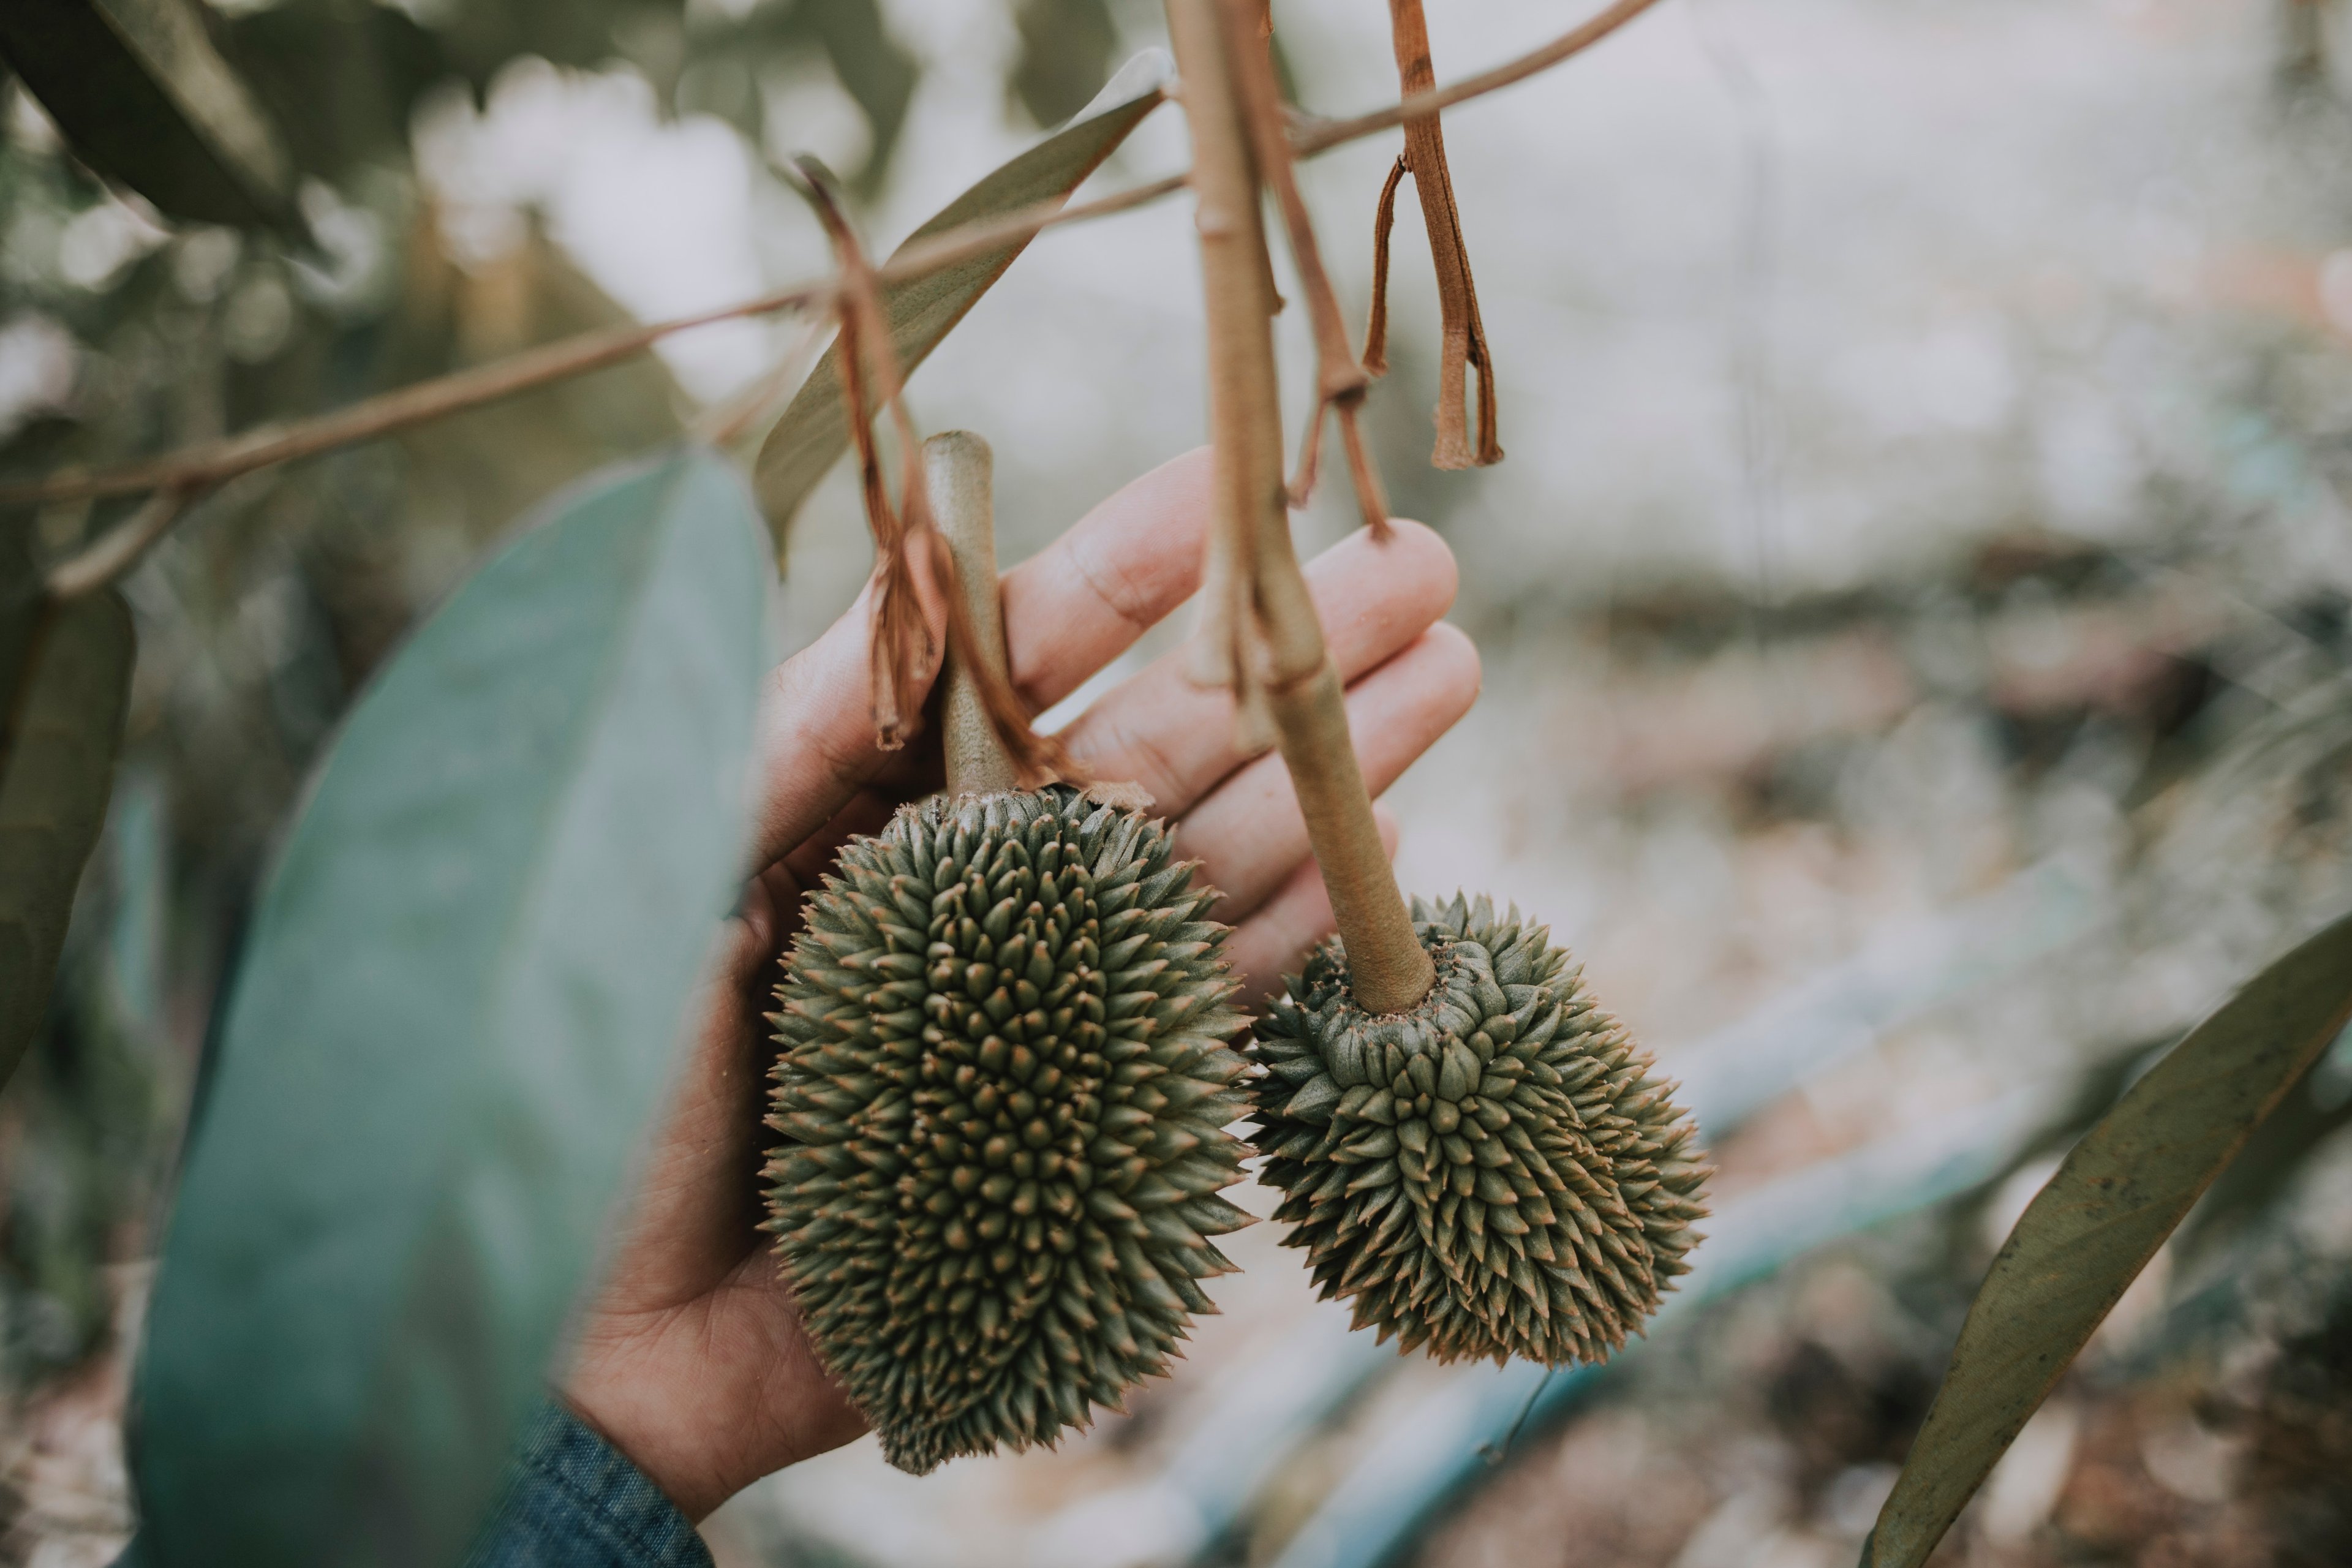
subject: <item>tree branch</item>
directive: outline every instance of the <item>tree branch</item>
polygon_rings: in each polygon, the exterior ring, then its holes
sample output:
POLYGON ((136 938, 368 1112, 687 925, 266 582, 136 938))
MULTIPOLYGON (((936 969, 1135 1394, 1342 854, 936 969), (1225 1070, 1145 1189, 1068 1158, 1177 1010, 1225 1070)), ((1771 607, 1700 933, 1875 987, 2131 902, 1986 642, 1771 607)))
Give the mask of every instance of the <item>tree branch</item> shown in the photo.
MULTIPOLYGON (((728 307, 647 324, 600 330, 518 353, 504 360, 411 384, 311 418, 267 424, 233 437, 101 472, 65 470, 37 479, 0 483, 0 508, 128 495, 164 489, 203 490, 255 469, 309 457, 467 410, 619 362, 678 331, 712 322, 795 310, 834 309, 839 282, 829 278, 797 283, 728 307)), ((1608 9, 1537 50, 1465 80, 1351 119, 1314 121, 1291 134, 1296 154, 1304 158, 1519 82, 1570 58, 1630 21, 1657 0, 1619 0, 1608 9)), ((908 247, 874 272, 882 284, 911 280, 1053 227, 1131 210, 1185 188, 1190 174, 1177 174, 1087 203, 1058 206, 1051 201, 957 228, 908 247)))
POLYGON ((129 570, 205 492, 192 487, 159 489, 127 520, 49 570, 43 584, 50 596, 61 602, 74 599, 106 585, 129 570))
POLYGON ((1615 4, 1545 45, 1488 70, 1439 89, 1405 97, 1395 104, 1348 119, 1318 121, 1297 131, 1292 137, 1299 156, 1313 156, 1329 149, 1509 87, 1554 67, 1604 38, 1656 4, 1658 0, 1616 0, 1615 4))
POLYGON ((1402 1011, 1427 994, 1434 968, 1414 931, 1385 853, 1349 735, 1341 689, 1291 542, 1282 468, 1283 442, 1257 164, 1236 64, 1251 39, 1243 7, 1223 0, 1166 0, 1170 26, 1185 89, 1205 298, 1220 569, 1244 591, 1232 594, 1230 662, 1238 684, 1263 689, 1346 950, 1354 997, 1370 1013, 1402 1011))

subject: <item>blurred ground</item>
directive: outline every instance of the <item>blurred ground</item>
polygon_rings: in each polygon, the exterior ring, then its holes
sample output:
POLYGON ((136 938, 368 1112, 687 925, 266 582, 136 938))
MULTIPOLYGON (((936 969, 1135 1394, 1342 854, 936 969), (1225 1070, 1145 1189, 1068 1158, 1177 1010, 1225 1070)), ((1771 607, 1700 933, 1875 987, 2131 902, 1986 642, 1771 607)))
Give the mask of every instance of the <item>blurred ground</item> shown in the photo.
MULTIPOLYGON (((1488 677, 1479 709, 1395 789, 1409 889, 1488 890, 1550 920, 1605 1001, 1696 1083, 1748 1061, 1774 1091, 1715 1141, 1727 1205, 1873 1148, 1929 1143, 2015 1102, 2014 1136, 1956 1196, 1834 1245, 1677 1321, 1395 1549, 1433 1564, 1808 1565, 1852 1561, 1994 1245, 2067 1142, 2141 1061, 2294 935, 2352 901, 2352 187, 2334 5, 2294 0, 1674 1, 1556 74, 1448 115, 1447 138, 1502 381, 1505 466, 1471 476, 1425 467, 1436 309, 1412 224, 1399 229, 1393 373, 1370 406, 1395 505, 1446 533, 1488 677)), ((132 581, 143 644, 131 767, 81 910, 53 1037, 0 1102, 0 1289, 14 1406, 10 1561, 102 1562, 126 1523, 114 1427, 121 1342, 212 998, 257 859, 339 706, 394 637, 532 497, 758 374, 786 330, 740 324, 681 337, 662 359, 228 491, 132 581)), ((356 261, 331 288, 210 233, 173 239, 71 179, 20 98, 12 112, 0 376, 11 463, 245 423, 611 319, 713 305, 823 266, 824 248, 764 160, 808 145, 854 174, 878 140, 854 70, 789 51, 744 99, 706 61, 668 67, 643 17, 558 67, 525 58, 419 101, 414 176, 363 163, 337 187, 356 261)), ((2137 1290, 1945 1548, 1951 1563, 2315 1564, 2351 1560, 2352 1049, 2338 1047, 2137 1290)), ((711 1523, 721 1562, 1097 1568, 1191 1561, 1338 1568, 1332 1500, 1462 1387, 1464 1375, 1364 1348, 1260 1226, 1174 1377, 1061 1450, 898 1476, 864 1443, 757 1487, 711 1523)), ((918 421, 977 428, 996 446, 1004 552, 1029 553, 1118 482, 1201 439, 1196 287, 1186 214, 1169 204, 1042 240, 914 382, 918 421)), ((1097 13, 971 0, 887 5, 889 46, 919 67, 864 219, 887 244, 1035 132, 1013 79, 1061 82, 1039 47, 1097 13)), ((1328 0, 1281 0, 1280 38, 1304 104, 1342 113, 1394 90, 1378 14, 1328 0)), ((795 532, 786 624, 803 640, 846 602, 868 561, 854 497, 837 474, 795 532)), ((1307 185, 1350 310, 1364 300, 1371 200, 1394 146, 1377 138, 1312 164, 1307 185)), ((1563 25, 1534 0, 1486 0, 1432 11, 1441 77, 1501 59, 1563 25)), ((1105 190, 1178 165, 1182 127, 1163 113, 1097 179, 1105 190)), ((1105 60, 1157 37, 1140 1, 1109 7, 1105 60)), ((1327 488, 1301 537, 1336 538, 1349 507, 1327 488)), ((1297 310, 1279 325, 1292 387, 1310 363, 1297 310)))

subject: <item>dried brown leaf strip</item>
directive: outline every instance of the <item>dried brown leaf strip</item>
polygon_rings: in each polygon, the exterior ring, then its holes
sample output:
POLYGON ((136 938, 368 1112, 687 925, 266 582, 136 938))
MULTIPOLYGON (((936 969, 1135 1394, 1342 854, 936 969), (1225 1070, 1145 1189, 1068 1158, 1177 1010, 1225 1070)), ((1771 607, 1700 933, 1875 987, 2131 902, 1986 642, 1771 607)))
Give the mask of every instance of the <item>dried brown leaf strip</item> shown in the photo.
POLYGON ((887 327, 878 278, 841 207, 829 171, 812 157, 794 160, 810 201, 835 247, 838 270, 839 361, 845 405, 859 412, 848 421, 859 468, 864 504, 877 550, 873 576, 872 709, 877 746, 889 751, 904 746, 912 719, 906 693, 934 667, 940 650, 933 645, 915 584, 914 561, 922 557, 946 605, 949 647, 970 673, 989 719, 1025 788, 1063 781, 1083 785, 1092 782, 1055 738, 1035 732, 1024 704, 994 661, 984 657, 958 580, 952 552, 931 515, 921 471, 921 447, 902 397, 902 380, 887 327), (896 432, 901 458, 898 500, 893 503, 868 411, 887 409, 896 432))
MULTIPOLYGON (((1440 468, 1456 469, 1496 463, 1505 456, 1496 437, 1495 380, 1437 115, 1432 114, 1405 121, 1406 158, 1422 205, 1440 295, 1443 335, 1436 441, 1432 462, 1440 468), (1475 368, 1478 381, 1478 439, 1474 452, 1467 434, 1467 371, 1475 368)), ((1422 0, 1391 0, 1392 36, 1402 93, 1407 100, 1434 89, 1435 80, 1422 0)), ((1381 291, 1376 290, 1375 310, 1381 320, 1383 350, 1385 322, 1381 291)), ((1392 215, 1394 172, 1381 204, 1392 215)))
POLYGON ((1267 0, 1224 0, 1230 15, 1225 29, 1240 101, 1261 179, 1274 191, 1307 304, 1318 360, 1316 398, 1303 434, 1298 467, 1288 487, 1290 505, 1302 506, 1311 495, 1317 478, 1326 409, 1335 412, 1340 425, 1353 484, 1365 523, 1378 534, 1385 534, 1388 520, 1383 491, 1359 429, 1358 416, 1372 378, 1350 349, 1345 323, 1296 178, 1295 152, 1286 126, 1271 51, 1272 24, 1267 0))

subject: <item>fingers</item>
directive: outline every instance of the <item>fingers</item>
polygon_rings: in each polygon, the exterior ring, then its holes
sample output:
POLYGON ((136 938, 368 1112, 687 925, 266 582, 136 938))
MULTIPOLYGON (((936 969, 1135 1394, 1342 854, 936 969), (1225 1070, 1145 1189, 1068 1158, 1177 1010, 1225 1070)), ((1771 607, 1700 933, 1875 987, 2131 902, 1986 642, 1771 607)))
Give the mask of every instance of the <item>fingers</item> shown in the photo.
POLYGON ((1212 451, 1204 447, 1171 460, 1118 490, 1043 552, 1004 575, 1002 596, 1012 681, 1032 712, 1041 712, 1074 689, 1181 604, 1198 587, 1203 542, 1213 510, 1212 451))
MULTIPOLYGON (((1311 948, 1334 933, 1335 923, 1328 893, 1318 865, 1310 858, 1296 867, 1267 900, 1235 931, 1228 951, 1237 977, 1242 983, 1242 1004, 1255 1011, 1280 986, 1283 975, 1298 973, 1311 948)), ((1375 802, 1374 815, 1385 852, 1394 858, 1400 837, 1398 821, 1385 805, 1375 802)))
MULTIPOLYGON (((1062 734, 1075 755, 1101 778, 1138 783, 1153 796, 1157 812, 1182 813, 1247 758, 1234 746, 1233 704, 1226 692, 1196 687, 1185 675, 1185 651, 1178 648, 1103 697, 1062 734)), ((1353 534, 1310 563, 1306 574, 1329 651, 1343 680, 1349 680, 1396 655, 1437 621, 1452 603, 1457 576, 1451 552, 1438 535, 1421 524, 1397 520, 1387 542, 1375 542, 1366 531, 1353 534)))
MULTIPOLYGON (((1035 712, 1061 699, 1192 595, 1198 582, 1202 542, 1210 513, 1211 453, 1205 447, 1173 459, 1121 489, 1043 552, 1005 576, 1003 590, 1012 672, 1016 688, 1035 712)), ((875 747, 871 714, 871 585, 818 640, 772 672, 762 701, 761 787, 755 826, 756 864, 765 865, 826 826, 861 788, 889 769, 897 757, 875 747)), ((918 572, 935 647, 944 643, 944 610, 925 572, 918 572)), ((905 697, 909 709, 920 705, 936 667, 905 697)))
MULTIPOLYGON (((1278 755, 1269 752, 1240 770, 1182 818, 1176 833, 1178 853, 1202 860, 1204 878, 1225 894, 1213 917, 1236 926, 1267 903, 1293 868, 1309 852, 1306 829, 1286 770, 1278 755)), ((1349 688, 1346 701, 1349 728, 1368 791, 1376 796, 1471 708, 1480 687, 1479 658, 1466 635, 1441 622, 1426 629, 1411 646, 1349 688)))

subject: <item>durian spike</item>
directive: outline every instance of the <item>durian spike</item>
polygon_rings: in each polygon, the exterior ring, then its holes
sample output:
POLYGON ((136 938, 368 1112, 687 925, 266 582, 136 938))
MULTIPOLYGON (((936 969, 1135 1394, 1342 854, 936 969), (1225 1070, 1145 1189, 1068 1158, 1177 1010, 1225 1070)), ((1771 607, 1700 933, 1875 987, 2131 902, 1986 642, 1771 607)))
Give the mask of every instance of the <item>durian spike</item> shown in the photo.
POLYGON ((1648 1056, 1586 993, 1571 956, 1513 909, 1497 917, 1490 900, 1413 904, 1413 917, 1439 978, 1429 996, 1404 1014, 1370 1015, 1349 991, 1346 954, 1327 942, 1262 1018, 1248 1053, 1265 1070, 1252 1086, 1263 1182, 1285 1194, 1275 1218, 1294 1226, 1285 1244, 1307 1249, 1312 1278, 1325 1298, 1350 1298, 1356 1320, 1447 1361, 1522 1357, 1553 1366, 1601 1359, 1656 1310, 1696 1241, 1706 1174, 1694 1126, 1648 1056))
MULTIPOLYGON (((983 437, 959 429, 932 436, 922 446, 927 492, 934 518, 950 549, 979 657, 990 660, 998 677, 1010 679, 993 534, 992 453, 983 437)), ((991 722, 976 676, 951 650, 947 660, 941 736, 949 795, 1000 793, 1019 788, 1018 770, 991 722)))

